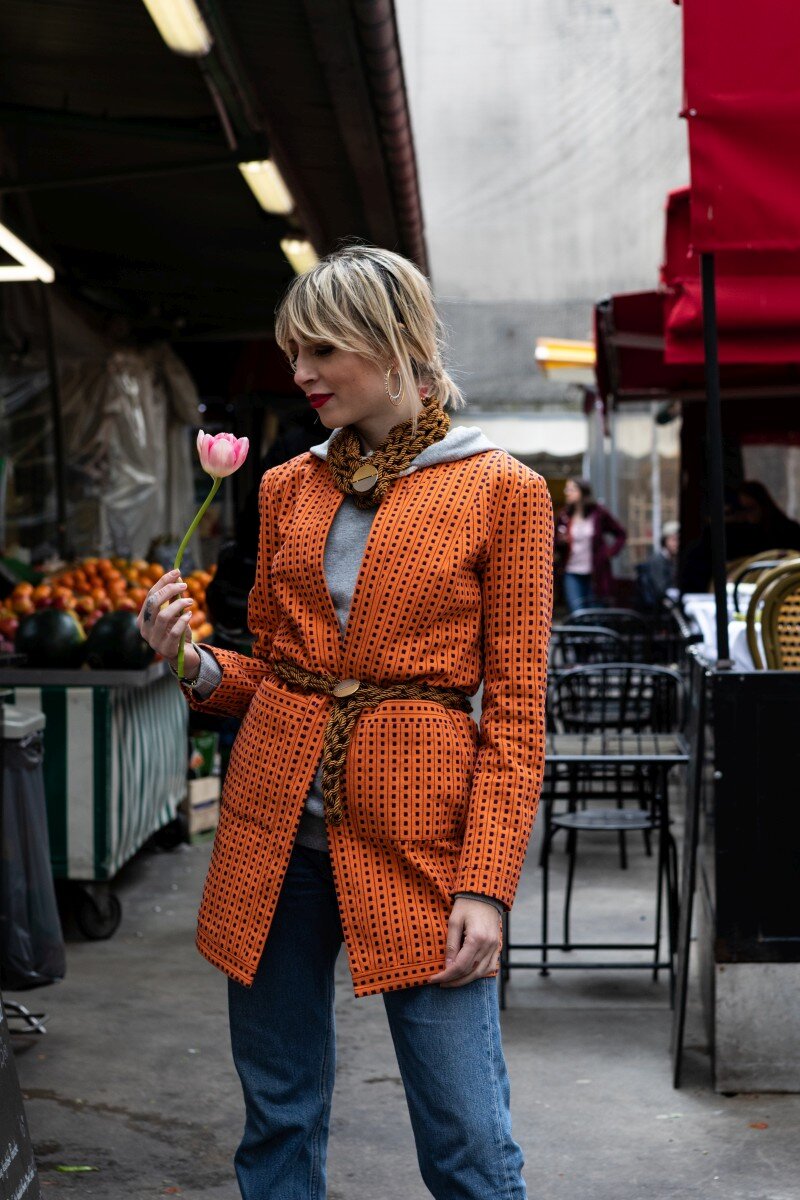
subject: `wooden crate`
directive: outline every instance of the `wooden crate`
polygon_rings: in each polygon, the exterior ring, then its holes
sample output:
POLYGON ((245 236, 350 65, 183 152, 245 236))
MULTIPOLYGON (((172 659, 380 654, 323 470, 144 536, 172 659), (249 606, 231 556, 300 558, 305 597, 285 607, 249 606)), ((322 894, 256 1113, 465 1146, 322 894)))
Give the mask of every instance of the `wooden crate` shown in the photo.
POLYGON ((189 837, 217 828, 219 818, 220 778, 215 775, 187 781, 187 794, 181 806, 187 819, 189 837))

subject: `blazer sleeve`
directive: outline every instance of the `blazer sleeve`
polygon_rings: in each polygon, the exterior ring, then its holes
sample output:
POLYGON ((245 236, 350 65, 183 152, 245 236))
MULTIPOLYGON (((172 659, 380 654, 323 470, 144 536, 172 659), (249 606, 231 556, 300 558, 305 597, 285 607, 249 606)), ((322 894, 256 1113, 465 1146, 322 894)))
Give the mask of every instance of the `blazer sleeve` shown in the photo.
POLYGON ((259 490, 259 542, 254 586, 248 595, 248 626, 254 637, 252 657, 201 642, 202 648, 213 656, 221 670, 221 678, 207 699, 202 699, 190 688, 182 688, 191 708, 197 711, 223 716, 243 717, 257 688, 267 673, 271 647, 279 618, 279 610, 270 580, 270 565, 279 547, 278 502, 274 469, 264 473, 259 490))
POLYGON ((552 610, 553 511, 545 480, 513 460, 481 575, 483 618, 484 677, 480 738, 472 781, 463 847, 453 892, 472 892, 494 897, 510 909, 515 895, 538 804, 544 769, 547 656, 552 610))

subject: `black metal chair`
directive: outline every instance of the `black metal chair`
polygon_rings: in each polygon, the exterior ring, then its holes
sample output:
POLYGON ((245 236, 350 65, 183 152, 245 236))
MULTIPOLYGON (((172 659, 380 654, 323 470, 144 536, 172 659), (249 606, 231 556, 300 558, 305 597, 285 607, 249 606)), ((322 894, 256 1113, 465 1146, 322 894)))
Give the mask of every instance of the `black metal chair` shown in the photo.
MULTIPOLYGON (((556 727, 566 732, 588 733, 603 730, 638 733, 674 732, 682 729, 686 705, 684 684, 678 672, 668 668, 618 663, 577 668, 554 681, 550 709, 556 727)), ((635 831, 649 833, 663 829, 659 807, 667 798, 658 793, 655 771, 635 765, 616 764, 605 766, 594 765, 572 769, 566 812, 556 812, 552 804, 545 803, 545 827, 542 859, 543 875, 543 943, 547 943, 547 892, 550 843, 558 829, 567 831, 569 860, 563 922, 563 945, 570 946, 570 913, 579 832, 616 832, 620 838, 623 869, 628 866, 624 846, 624 833, 635 831), (595 808, 596 803, 614 800, 614 807, 595 808), (625 809, 626 800, 636 801, 636 809, 625 809)), ((676 847, 669 832, 666 848, 659 843, 656 920, 657 940, 661 922, 662 882, 670 889, 677 886, 676 847)))
POLYGON ((702 641, 702 635, 696 630, 678 605, 668 601, 664 601, 661 608, 649 617, 650 623, 650 650, 649 661, 654 665, 670 666, 678 670, 688 681, 689 670, 687 652, 689 646, 702 641))
MULTIPOLYGON (((616 833, 621 840, 621 854, 625 834, 634 831, 658 835, 655 929, 652 962, 632 965, 651 968, 656 981, 659 973, 663 900, 667 897, 669 957, 673 961, 677 896, 677 850, 668 826, 667 797, 661 769, 634 763, 580 763, 546 769, 543 793, 542 900, 541 964, 540 971, 545 976, 555 964, 548 957, 548 950, 571 951, 570 920, 579 833, 616 833), (563 829, 567 835, 568 866, 563 915, 563 939, 558 943, 549 942, 549 860, 554 836, 563 829), (632 800, 636 807, 624 806, 632 800)), ((550 721, 558 732, 592 735, 600 731, 639 734, 679 732, 683 728, 686 706, 686 689, 680 674, 672 669, 635 663, 590 664, 569 670, 553 679, 549 695, 550 721)), ((510 974, 510 916, 506 913, 500 1001, 504 1002, 504 985, 510 974)), ((592 949, 628 949, 625 945, 611 942, 592 944, 592 949)), ((593 963, 591 967, 620 966, 616 963, 593 963)), ((673 975, 670 967, 670 990, 672 995, 673 975)))
POLYGON ((625 660, 625 640, 623 636, 611 629, 601 626, 564 624, 553 626, 551 631, 549 665, 551 672, 562 671, 581 665, 616 662, 625 660))
POLYGON ((603 627, 616 633, 624 640, 625 650, 617 661, 634 662, 649 662, 650 626, 648 621, 642 614, 631 609, 596 607, 578 609, 569 615, 569 626, 580 626, 603 627))

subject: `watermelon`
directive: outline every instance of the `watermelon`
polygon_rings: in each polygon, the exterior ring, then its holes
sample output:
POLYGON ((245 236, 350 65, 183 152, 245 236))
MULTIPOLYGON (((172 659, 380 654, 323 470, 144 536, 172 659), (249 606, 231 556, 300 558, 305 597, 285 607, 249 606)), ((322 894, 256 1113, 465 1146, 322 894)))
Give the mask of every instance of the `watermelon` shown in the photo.
POLYGON ((146 668, 152 661, 156 652, 140 635, 136 622, 137 614, 127 610, 117 610, 104 615, 93 625, 86 643, 86 660, 91 668, 111 670, 133 670, 146 668))
POLYGON ((26 655, 27 666, 38 668, 73 669, 81 666, 86 639, 78 617, 72 610, 45 608, 26 615, 21 620, 15 636, 15 652, 26 655))

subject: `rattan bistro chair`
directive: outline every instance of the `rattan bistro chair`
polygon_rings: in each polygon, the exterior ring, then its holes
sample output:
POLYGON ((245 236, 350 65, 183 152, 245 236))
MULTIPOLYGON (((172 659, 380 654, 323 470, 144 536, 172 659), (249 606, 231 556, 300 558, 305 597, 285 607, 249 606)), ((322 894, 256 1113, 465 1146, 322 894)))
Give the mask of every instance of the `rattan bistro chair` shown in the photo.
POLYGON ((762 634, 768 669, 800 671, 800 563, 795 569, 782 572, 765 594, 761 624, 762 634))
POLYGON ((800 556, 787 560, 764 572, 759 579, 749 602, 746 617, 748 646, 756 669, 800 669, 800 556), (760 619, 763 647, 763 657, 757 629, 760 619))
MULTIPOLYGON (((571 949, 570 918, 579 833, 617 833, 621 840, 628 831, 658 834, 658 855, 653 976, 658 977, 663 897, 668 897, 670 958, 674 947, 677 882, 677 855, 675 843, 665 823, 666 796, 660 789, 657 771, 634 764, 587 764, 569 768, 566 808, 558 812, 555 801, 564 799, 563 778, 555 781, 552 771, 545 786, 557 784, 552 797, 545 796, 542 864, 542 973, 547 974, 549 862, 552 840, 558 831, 567 831, 568 870, 564 905, 562 950, 571 949), (626 800, 635 801, 635 808, 624 807, 626 800)), ((613 664, 579 667, 555 679, 552 689, 551 710, 556 728, 567 733, 590 733, 600 730, 636 733, 676 732, 682 728, 686 706, 686 689, 680 674, 673 669, 636 664, 613 664)))

